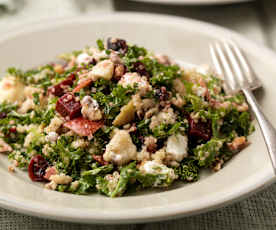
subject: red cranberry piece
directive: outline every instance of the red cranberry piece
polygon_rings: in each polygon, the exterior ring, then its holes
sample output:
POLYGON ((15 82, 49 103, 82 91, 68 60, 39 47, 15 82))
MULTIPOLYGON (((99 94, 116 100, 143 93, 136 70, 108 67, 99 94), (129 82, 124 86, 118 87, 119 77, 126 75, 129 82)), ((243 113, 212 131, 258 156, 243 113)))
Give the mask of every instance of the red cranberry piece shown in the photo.
POLYGON ((95 58, 91 58, 93 59, 87 64, 92 65, 96 65, 97 63, 96 59, 95 58))
POLYGON ((59 98, 56 104, 56 111, 61 114, 60 115, 64 117, 68 117, 71 119, 78 117, 81 115, 81 106, 80 102, 75 99, 74 95, 68 93, 59 98))
POLYGON ((211 127, 211 123, 210 121, 204 122, 200 120, 197 121, 197 123, 194 119, 190 118, 189 119, 189 129, 188 133, 190 138, 194 139, 199 140, 197 139, 202 139, 205 141, 207 141, 211 139, 212 132, 211 127))
POLYGON ((48 92, 56 96, 61 96, 65 93, 65 89, 69 87, 70 86, 72 86, 74 81, 76 78, 75 74, 70 74, 67 78, 58 84, 53 86, 48 89, 48 92))
POLYGON ((154 89, 154 94, 158 97, 160 101, 164 101, 168 100, 170 96, 166 88, 167 87, 162 86, 159 90, 159 88, 155 90, 154 89))
POLYGON ((9 129, 10 133, 16 133, 17 131, 16 127, 12 127, 9 129))
POLYGON ((122 39, 114 38, 108 38, 107 43, 107 48, 109 49, 113 49, 111 50, 117 51, 123 54, 125 54, 127 52, 128 48, 126 41, 122 39))
POLYGON ((127 72, 127 69, 125 65, 121 64, 115 64, 114 74, 113 78, 117 81, 119 81, 123 75, 127 72))
POLYGON ((138 61, 139 62, 135 62, 133 65, 133 68, 131 70, 132 72, 136 72, 140 74, 142 76, 146 76, 148 79, 150 76, 150 75, 148 71, 147 71, 145 66, 142 62, 138 61))
POLYGON ((102 165, 107 165, 108 163, 108 162, 104 160, 102 155, 93 155, 93 157, 92 155, 93 159, 102 165))
POLYGON ((47 169, 49 165, 47 161, 40 155, 37 155, 32 157, 28 167, 28 171, 30 179, 33 181, 38 181, 36 182, 43 181, 47 181, 44 177, 46 169, 47 169))

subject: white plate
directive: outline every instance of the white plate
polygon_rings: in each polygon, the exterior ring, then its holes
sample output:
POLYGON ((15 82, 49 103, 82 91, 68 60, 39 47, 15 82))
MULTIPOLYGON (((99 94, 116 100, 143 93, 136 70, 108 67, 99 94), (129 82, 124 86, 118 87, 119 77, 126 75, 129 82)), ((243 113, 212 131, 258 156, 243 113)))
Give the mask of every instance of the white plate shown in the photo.
MULTIPOLYGON (((250 137, 251 145, 235 157, 219 172, 210 174, 204 174, 202 179, 195 183, 178 186, 167 191, 151 191, 130 196, 112 199, 96 194, 89 196, 81 196, 61 193, 44 189, 37 183, 32 183, 25 173, 18 171, 12 174, 7 171, 8 163, 6 156, 0 155, 0 206, 8 209, 27 214, 53 219, 76 222, 99 223, 127 223, 155 221, 185 216, 217 208, 233 202, 257 191, 275 180, 269 158, 258 127, 256 132, 250 137)), ((206 23, 174 17, 140 14, 121 13, 106 15, 90 15, 79 18, 60 20, 54 20, 21 28, 0 38, 0 67, 1 71, 10 66, 14 66, 26 68, 50 61, 59 53, 80 48, 88 44, 94 44, 96 39, 111 36, 125 38, 130 42, 142 45, 154 51, 168 54, 176 59, 196 64, 211 63, 208 48, 210 42, 220 38, 233 38, 245 50, 258 75, 262 78, 264 86, 264 93, 259 94, 259 99, 264 111, 270 118, 273 124, 276 125, 276 109, 275 104, 276 92, 274 88, 276 72, 275 66, 276 58, 274 53, 230 31, 206 23)))
POLYGON ((253 0, 130 0, 133 1, 144 2, 149 3, 164 4, 181 5, 207 5, 222 4, 239 3, 244 2, 248 2, 253 0))

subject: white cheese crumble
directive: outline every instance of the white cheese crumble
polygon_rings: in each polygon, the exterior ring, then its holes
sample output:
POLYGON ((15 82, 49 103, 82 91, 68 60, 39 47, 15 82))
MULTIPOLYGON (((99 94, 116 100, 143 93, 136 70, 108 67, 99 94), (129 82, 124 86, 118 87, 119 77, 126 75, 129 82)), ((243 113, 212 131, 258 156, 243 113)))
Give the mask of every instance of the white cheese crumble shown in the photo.
POLYGON ((176 115, 174 113, 172 108, 170 108, 165 111, 162 111, 155 115, 151 118, 151 122, 149 127, 153 130, 156 127, 163 123, 166 124, 174 124, 176 120, 176 115))
POLYGON ((89 72, 88 76, 94 81, 95 81, 100 78, 102 78, 106 80, 110 80, 112 78, 114 70, 114 63, 112 61, 108 60, 103 60, 105 61, 101 61, 98 63, 93 67, 92 71, 89 72))
POLYGON ((93 58, 86 53, 82 53, 78 55, 76 61, 78 64, 88 64, 92 59, 93 58))
POLYGON ((123 76, 118 83, 119 84, 123 86, 124 87, 128 87, 126 86, 134 87, 136 83, 137 84, 139 91, 140 94, 144 95, 144 94, 152 89, 152 87, 149 83, 146 77, 142 76, 142 77, 137 73, 127 73, 123 75, 123 76))
POLYGON ((89 96, 85 96, 81 101, 82 108, 81 111, 82 115, 92 121, 102 120, 102 114, 97 101, 91 98, 93 97, 89 96))
POLYGON ((106 150, 103 156, 104 160, 110 162, 112 162, 117 165, 123 165, 127 163, 132 160, 135 160, 137 154, 136 147, 132 142, 132 140, 128 132, 124 130, 118 130, 112 138, 108 145, 106 146, 106 150))
POLYGON ((0 81, 0 102, 2 102, 6 101, 12 103, 19 102, 17 103, 22 103, 22 102, 24 99, 24 85, 13 76, 9 76, 4 78, 0 81))
POLYGON ((72 182, 72 178, 71 177, 64 174, 60 174, 58 175, 54 175, 50 176, 50 181, 52 181, 57 184, 68 184, 72 182))
POLYGON ((172 160, 178 161, 179 162, 181 161, 188 155, 187 150, 188 141, 187 136, 184 136, 180 134, 169 136, 166 148, 166 152, 172 156, 172 160))

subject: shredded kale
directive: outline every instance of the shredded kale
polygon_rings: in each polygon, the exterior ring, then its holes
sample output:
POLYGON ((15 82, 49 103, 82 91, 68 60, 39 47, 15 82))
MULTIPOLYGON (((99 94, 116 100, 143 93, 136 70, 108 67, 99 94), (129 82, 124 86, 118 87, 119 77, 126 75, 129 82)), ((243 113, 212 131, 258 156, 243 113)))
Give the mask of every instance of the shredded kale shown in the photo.
POLYGON ((198 180, 199 178, 199 168, 198 163, 194 158, 188 157, 190 158, 184 158, 184 159, 180 164, 179 166, 175 168, 175 172, 177 176, 178 174, 179 179, 186 182, 193 182, 198 180))
POLYGON ((143 57, 147 55, 147 50, 145 48, 136 46, 137 45, 132 45, 134 46, 128 46, 128 48, 127 52, 122 59, 123 59, 124 64, 126 65, 128 69, 132 69, 133 68, 133 64, 139 61, 139 57, 143 57))
POLYGON ((212 138, 211 140, 204 144, 202 144, 196 147, 193 151, 193 152, 196 157, 196 158, 198 161, 199 166, 204 167, 210 167, 213 163, 215 161, 215 157, 220 155, 220 150, 223 146, 225 140, 221 139, 212 138))
POLYGON ((135 88, 127 87, 125 88, 120 85, 111 82, 105 85, 104 82, 106 82, 102 80, 95 83, 95 87, 97 90, 97 92, 92 94, 91 96, 96 100, 103 109, 103 111, 107 120, 108 120, 109 124, 113 123, 112 122, 119 113, 122 106, 126 105, 130 100, 131 96, 135 94, 136 90, 135 88))
POLYGON ((104 41, 102 39, 98 39, 96 42, 99 50, 101 51, 105 49, 104 45, 104 41))

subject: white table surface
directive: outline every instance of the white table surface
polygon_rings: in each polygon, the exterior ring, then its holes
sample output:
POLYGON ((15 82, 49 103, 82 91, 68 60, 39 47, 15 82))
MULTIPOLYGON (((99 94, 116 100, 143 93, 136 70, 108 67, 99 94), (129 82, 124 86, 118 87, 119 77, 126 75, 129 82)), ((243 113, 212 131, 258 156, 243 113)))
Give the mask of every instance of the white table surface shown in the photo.
MULTIPOLYGON (((276 50, 276 0, 261 0, 248 3, 222 6, 175 6, 147 4, 124 0, 14 0, 17 10, 9 12, 0 10, 0 36, 6 32, 11 30, 16 26, 34 21, 56 17, 76 16, 96 12, 127 11, 135 11, 160 13, 202 20, 223 26, 239 32, 250 39, 276 50)), ((69 224, 50 221, 33 218, 0 209, 0 229, 84 229, 156 229, 171 229, 175 230, 180 229, 209 229, 213 230, 218 229, 276 229, 276 184, 265 191, 237 204, 222 209, 218 211, 212 212, 195 217, 161 223, 139 225, 111 226, 93 226, 69 224), (255 216, 258 205, 263 207, 264 211, 255 216), (272 206, 270 202, 274 202, 272 206), (237 213, 236 217, 233 213, 237 213)))

